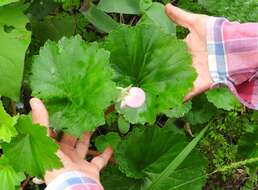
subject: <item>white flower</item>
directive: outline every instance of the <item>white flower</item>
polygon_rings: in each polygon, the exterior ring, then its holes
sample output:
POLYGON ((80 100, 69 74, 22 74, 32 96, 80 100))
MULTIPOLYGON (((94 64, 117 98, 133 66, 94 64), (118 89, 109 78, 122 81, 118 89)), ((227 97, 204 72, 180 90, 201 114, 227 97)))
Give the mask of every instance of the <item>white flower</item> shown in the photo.
POLYGON ((123 98, 122 102, 121 100, 120 108, 123 109, 127 106, 133 108, 138 108, 142 106, 145 102, 145 93, 141 88, 135 87, 130 87, 127 92, 123 98))

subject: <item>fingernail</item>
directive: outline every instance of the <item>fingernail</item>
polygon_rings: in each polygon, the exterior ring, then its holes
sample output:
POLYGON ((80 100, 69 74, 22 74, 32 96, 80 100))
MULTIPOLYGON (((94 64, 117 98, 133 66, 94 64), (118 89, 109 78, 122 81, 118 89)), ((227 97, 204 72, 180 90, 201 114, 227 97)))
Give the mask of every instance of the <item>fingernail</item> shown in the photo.
POLYGON ((38 106, 39 104, 39 102, 37 98, 31 98, 30 103, 30 105, 32 109, 38 106))

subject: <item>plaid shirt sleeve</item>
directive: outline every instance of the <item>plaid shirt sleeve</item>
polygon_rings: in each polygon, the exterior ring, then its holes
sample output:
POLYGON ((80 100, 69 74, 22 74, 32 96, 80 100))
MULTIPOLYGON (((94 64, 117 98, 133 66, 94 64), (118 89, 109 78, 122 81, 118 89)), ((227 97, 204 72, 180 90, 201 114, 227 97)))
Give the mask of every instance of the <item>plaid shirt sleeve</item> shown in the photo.
POLYGON ((45 190, 104 190, 102 187, 93 180, 85 176, 81 173, 77 171, 68 171, 70 172, 66 172, 60 175, 49 184, 45 190))
POLYGON ((258 23, 251 23, 241 24, 237 22, 230 22, 223 18, 219 18, 211 17, 208 22, 207 27, 207 39, 208 55, 209 69, 215 85, 222 84, 227 85, 233 94, 247 107, 258 110, 258 23))

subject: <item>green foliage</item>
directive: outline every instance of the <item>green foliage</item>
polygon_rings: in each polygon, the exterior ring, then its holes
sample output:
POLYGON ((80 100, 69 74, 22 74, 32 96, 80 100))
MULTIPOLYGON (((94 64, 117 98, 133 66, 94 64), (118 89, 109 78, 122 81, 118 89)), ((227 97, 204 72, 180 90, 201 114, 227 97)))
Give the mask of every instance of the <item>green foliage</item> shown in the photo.
POLYGON ((13 3, 8 5, 0 7, 0 95, 9 97, 14 100, 18 101, 20 97, 20 92, 21 84, 23 76, 23 69, 24 65, 25 53, 27 49, 30 42, 30 32, 26 30, 25 26, 28 21, 27 17, 23 14, 24 6, 20 3, 13 3))
POLYGON ((182 103, 185 95, 191 88, 196 75, 190 63, 191 58, 188 54, 185 44, 170 35, 163 32, 158 28, 152 25, 143 25, 145 24, 134 27, 128 27, 124 26, 110 33, 105 42, 105 48, 111 52, 111 64, 116 71, 115 81, 122 87, 135 86, 141 87, 146 92, 146 101, 145 105, 138 109, 126 108, 123 112, 126 119, 133 123, 143 123, 147 122, 152 123, 155 121, 157 114, 182 103))
POLYGON ((120 25, 115 21, 108 15, 104 12, 96 7, 96 6, 92 4, 90 8, 88 10, 83 12, 83 13, 89 22, 91 23, 99 30, 107 33, 115 29, 120 25))
POLYGON ((176 31, 176 25, 169 19, 165 13, 164 9, 165 9, 164 5, 160 3, 155 2, 153 3, 152 3, 150 7, 144 11, 144 15, 142 18, 141 22, 144 23, 152 23, 156 25, 169 34, 174 35, 175 35, 176 31))
POLYGON ((18 121, 17 126, 16 124, 16 129, 19 133, 11 142, 10 144, 3 144, 4 155, 8 158, 9 162, 14 168, 15 170, 19 171, 23 171, 27 173, 32 176, 44 177, 45 171, 60 167, 63 166, 62 165, 58 158, 55 154, 58 148, 57 144, 49 137, 47 137, 47 128, 36 124, 32 124, 30 116, 21 116, 18 121), (47 146, 47 152, 45 149, 47 146))
POLYGON ((78 8, 81 2, 80 0, 55 0, 55 2, 60 3, 62 3, 64 8, 64 9, 68 9, 73 8, 73 7, 78 8))
POLYGON ((3 190, 16 190, 19 186, 20 184, 25 178, 24 174, 21 172, 16 172, 12 166, 13 165, 10 165, 7 159, 3 156, 1 156, 0 161, 0 181, 1 181, 0 185, 0 189, 3 190))
POLYGON ((114 150, 120 142, 120 140, 121 140, 119 135, 117 134, 119 133, 112 132, 107 133, 109 134, 99 136, 96 138, 95 143, 96 146, 98 151, 102 152, 109 146, 111 146, 114 150))
POLYGON ((98 3, 98 8, 102 10, 103 11, 110 13, 114 13, 131 14, 140 14, 141 12, 140 4, 142 0, 118 0, 120 1, 114 0, 100 0, 99 5, 98 3))
MULTIPOLYGON (((249 125, 249 129, 239 140, 239 152, 238 154, 242 156, 240 157, 247 158, 253 158, 258 157, 258 121, 256 117, 255 119, 251 120, 251 124, 249 125)), ((258 168, 258 162, 257 164, 257 170, 258 168)))
POLYGON ((167 117, 174 118, 180 118, 182 117, 189 112, 192 108, 192 102, 189 102, 182 104, 172 109, 165 111, 164 113, 167 117))
POLYGON ((118 120, 118 126, 119 130, 122 134, 126 134, 130 129, 130 123, 122 116, 120 116, 118 120))
POLYGON ((58 41, 59 40, 64 36, 68 37, 72 36, 75 32, 76 27, 74 17, 70 16, 66 14, 62 14, 55 16, 50 16, 43 19, 45 20, 37 21, 35 20, 31 22, 32 26, 32 32, 35 37, 42 45, 48 40, 58 41))
POLYGON ((126 177, 126 175, 121 172, 118 168, 119 167, 115 166, 109 165, 103 172, 101 176, 101 180, 105 190, 144 190, 144 181, 140 179, 137 179, 126 177))
MULTIPOLYGON (((206 152, 211 161, 210 166, 211 171, 217 168, 220 168, 231 163, 238 161, 239 153, 238 152, 240 147, 235 143, 239 141, 239 139, 243 139, 241 144, 247 144, 251 141, 255 141, 250 139, 247 141, 245 141, 243 136, 250 127, 253 127, 248 114, 243 114, 233 111, 229 112, 222 112, 208 122, 209 130, 206 136, 202 141, 202 147, 204 152, 206 152)), ((223 173, 226 175, 230 175, 234 171, 230 170, 223 173)), ((251 143, 249 151, 256 146, 251 143)), ((248 157, 245 156, 241 158, 247 159, 248 157)), ((247 152, 248 150, 242 152, 247 152)))
POLYGON ((6 113, 2 103, 0 100, 0 140, 9 143, 13 137, 15 137, 17 134, 17 132, 14 126, 16 123, 18 118, 16 117, 12 117, 8 114, 6 113))
POLYGON ((76 136, 80 136, 86 131, 92 131, 100 125, 105 124, 104 113, 105 109, 109 106, 116 96, 116 90, 115 85, 111 80, 113 72, 109 66, 109 53, 103 49, 99 48, 97 43, 90 44, 83 42, 79 36, 76 36, 70 39, 64 38, 57 43, 53 42, 47 42, 41 50, 39 55, 35 57, 32 70, 33 74, 31 77, 31 85, 33 90, 33 94, 45 101, 50 113, 50 117, 53 127, 57 129, 61 129, 76 136))
MULTIPOLYGON (((118 146, 115 154, 120 170, 128 176, 126 177, 122 175, 118 182, 121 183, 124 181, 129 189, 135 186, 141 186, 141 189, 147 189, 151 182, 149 178, 150 176, 153 181, 162 171, 165 173, 165 180, 162 176, 161 181, 156 181, 157 187, 154 189, 167 189, 168 187, 179 186, 175 189, 183 189, 191 186, 197 189, 201 188, 206 178, 196 179, 204 174, 207 162, 198 151, 194 150, 193 151, 194 143, 190 143, 185 149, 187 142, 184 135, 180 130, 175 128, 175 126, 168 126, 163 128, 159 128, 156 126, 151 126, 149 127, 145 127, 135 128, 130 134, 127 139, 122 141, 118 146), (183 155, 187 156, 190 151, 192 153, 185 159, 183 155), (172 172, 171 165, 173 165, 173 170, 172 172), (136 178, 133 182, 132 178, 136 178), (185 181, 189 182, 184 184, 185 181)), ((196 143, 203 134, 193 141, 196 143)), ((114 175, 117 175, 115 171, 114 175)))
POLYGON ((54 12, 54 10, 58 8, 58 4, 53 0, 33 0, 29 5, 29 6, 26 12, 29 14, 31 19, 34 20, 38 20, 38 21, 42 19, 46 16, 54 12))
POLYGON ((238 21, 245 22, 257 22, 258 20, 258 16, 257 11, 258 13, 258 7, 257 0, 199 0, 199 2, 203 7, 207 9, 209 13, 215 16, 225 17, 233 21, 240 20, 238 21))
POLYGON ((239 100, 226 88, 217 88, 215 89, 209 90, 206 94, 208 101, 212 103, 219 109, 223 109, 229 111, 235 109, 237 109, 241 107, 239 100))
POLYGON ((0 0, 0 7, 14 2, 17 2, 19 0, 0 0))
MULTIPOLYGON (((48 137, 46 128, 32 123, 30 116, 19 115, 30 112, 28 101, 32 95, 43 99, 50 113, 50 125, 58 132, 66 132, 79 137, 86 131, 97 131, 92 139, 90 148, 102 151, 108 146, 113 146, 115 165, 109 165, 101 174, 101 180, 106 190, 171 190, 232 189, 250 190, 257 188, 258 134, 258 112, 253 112, 240 105, 238 101, 225 89, 213 89, 187 103, 183 101, 184 97, 192 88, 196 75, 191 65, 191 59, 186 44, 180 39, 184 39, 189 31, 174 24, 165 14, 164 4, 172 2, 167 0, 103 0, 84 1, 76 0, 29 0, 16 2, 16 0, 0 0, 0 94, 2 102, 0 105, 0 189, 17 190, 25 177, 31 178, 35 176, 42 177, 47 170, 62 166, 55 153, 59 147, 48 137), (135 109, 130 108, 120 109, 120 96, 118 89, 132 86, 143 88, 146 94, 146 102, 141 108, 135 109), (200 130, 208 128, 199 147, 195 146, 204 133, 200 130)), ((176 0, 171 3, 188 11, 215 16, 225 16, 231 20, 258 22, 258 0, 176 0)), ((40 189, 30 182, 24 189, 40 189)))
POLYGON ((204 95, 200 95, 200 96, 194 98, 192 102, 192 108, 185 116, 185 120, 191 124, 194 125, 199 124, 203 124, 209 121, 215 114, 217 110, 216 109, 212 104, 208 102, 206 97, 204 95))
MULTIPOLYGON (((173 160, 161 173, 155 176, 154 177, 151 184, 147 189, 148 190, 153 190, 164 189, 164 187, 174 189, 176 189, 177 184, 176 183, 172 185, 173 184, 167 182, 171 181, 171 179, 167 179, 172 175, 170 174, 174 174, 176 169, 182 164, 188 156, 193 150, 204 135, 207 130, 207 127, 205 128, 184 148, 173 160)), ((153 174, 148 173, 148 175, 150 175, 153 177, 153 174)), ((201 186, 199 185, 198 189, 202 187, 202 184, 201 186)), ((184 172, 184 175, 188 174, 186 173, 188 172, 184 172)), ((176 171, 178 176, 178 174, 180 172, 176 171)), ((186 181, 188 181, 184 179, 184 183, 186 181)))

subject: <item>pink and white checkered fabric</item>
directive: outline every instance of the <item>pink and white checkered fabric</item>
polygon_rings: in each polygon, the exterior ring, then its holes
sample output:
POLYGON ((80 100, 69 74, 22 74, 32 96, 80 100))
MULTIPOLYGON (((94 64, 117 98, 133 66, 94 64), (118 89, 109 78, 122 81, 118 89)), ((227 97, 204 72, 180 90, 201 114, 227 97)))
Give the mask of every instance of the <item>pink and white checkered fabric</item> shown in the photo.
POLYGON ((220 84, 227 85, 233 94, 237 96, 242 103, 249 108, 258 110, 258 23, 251 23, 241 24, 237 22, 230 22, 223 18, 219 18, 211 17, 208 22, 207 27, 207 43, 208 51, 209 69, 215 85, 220 84))
POLYGON ((70 172, 66 172, 60 175, 49 184, 45 190, 103 190, 103 188, 93 180, 85 176, 81 173, 77 171, 68 171, 70 172))

